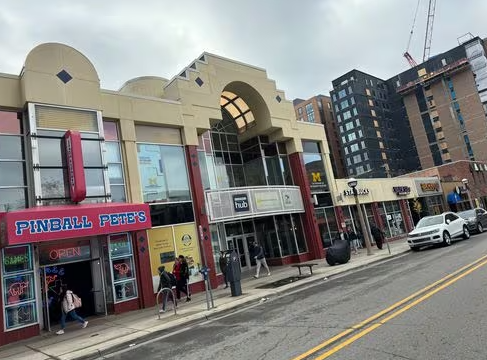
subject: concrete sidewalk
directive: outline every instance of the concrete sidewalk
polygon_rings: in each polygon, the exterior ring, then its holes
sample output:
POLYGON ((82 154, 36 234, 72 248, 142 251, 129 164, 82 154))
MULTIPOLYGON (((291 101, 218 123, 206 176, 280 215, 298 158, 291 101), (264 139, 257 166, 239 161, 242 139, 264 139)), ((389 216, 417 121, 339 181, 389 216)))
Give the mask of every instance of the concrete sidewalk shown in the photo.
MULTIPOLYGON (((221 287, 213 291, 215 307, 208 312, 204 293, 195 294, 192 301, 188 303, 179 302, 176 316, 171 310, 172 303, 168 302, 168 311, 159 318, 156 308, 145 309, 119 315, 113 315, 89 319, 89 326, 85 329, 80 329, 77 324, 70 323, 62 336, 55 335, 54 331, 50 333, 46 332, 37 337, 0 348, 0 359, 5 360, 23 359, 36 360, 59 359, 93 359, 118 349, 122 349, 169 331, 172 328, 180 327, 235 311, 246 306, 256 304, 269 298, 283 295, 311 283, 322 281, 326 278, 365 266, 372 263, 386 260, 409 251, 409 247, 404 240, 399 240, 390 244, 392 254, 390 256, 385 246, 383 250, 373 249, 373 255, 367 257, 365 249, 360 250, 359 255, 353 255, 349 263, 331 267, 324 260, 312 261, 319 265, 314 267, 313 276, 306 276, 282 286, 274 288, 261 288, 276 281, 298 275, 298 270, 290 266, 271 267, 271 276, 267 278, 265 270, 259 279, 254 279, 251 274, 246 274, 246 278, 242 282, 243 295, 238 297, 231 297, 230 291, 221 287)), ((303 269, 303 274, 308 272, 303 269)))

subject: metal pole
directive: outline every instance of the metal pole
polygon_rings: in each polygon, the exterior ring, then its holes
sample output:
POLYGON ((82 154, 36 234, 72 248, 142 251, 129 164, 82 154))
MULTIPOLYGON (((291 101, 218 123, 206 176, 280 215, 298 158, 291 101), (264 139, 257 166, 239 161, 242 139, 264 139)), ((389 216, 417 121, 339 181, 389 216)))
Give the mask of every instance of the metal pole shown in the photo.
POLYGON ((365 243, 367 250, 367 256, 372 255, 371 243, 370 240, 366 225, 365 224, 363 213, 359 202, 357 189, 354 186, 353 191, 354 197, 358 212, 360 222, 362 230, 362 232, 364 236, 365 243))
POLYGON ((470 189, 469 189, 468 185, 466 185, 468 197, 469 202, 471 210, 472 209, 474 209, 473 201, 472 201, 470 189))

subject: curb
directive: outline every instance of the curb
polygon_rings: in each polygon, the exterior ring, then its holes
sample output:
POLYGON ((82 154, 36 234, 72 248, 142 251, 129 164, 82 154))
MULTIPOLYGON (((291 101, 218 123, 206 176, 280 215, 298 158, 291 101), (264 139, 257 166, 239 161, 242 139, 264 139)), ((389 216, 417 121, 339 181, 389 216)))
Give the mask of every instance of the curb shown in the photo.
POLYGON ((166 328, 154 331, 131 340, 102 349, 93 350, 89 353, 76 357, 70 358, 78 360, 90 360, 103 359, 107 356, 129 348, 133 344, 137 346, 161 336, 167 335, 190 326, 193 326, 203 322, 217 319, 239 311, 243 311, 258 305, 262 302, 255 302, 265 297, 275 296, 275 298, 286 296, 303 290, 303 288, 310 288, 316 286, 318 283, 323 281, 323 277, 330 279, 345 275, 362 270, 367 267, 390 261, 402 255, 409 254, 410 250, 391 255, 382 259, 377 259, 367 263, 331 275, 321 274, 317 274, 305 282, 299 283, 299 281, 291 284, 286 285, 280 289, 270 290, 267 294, 251 295, 241 303, 230 303, 227 308, 220 310, 217 307, 210 312, 203 312, 188 316, 189 319, 183 323, 170 325, 166 328))

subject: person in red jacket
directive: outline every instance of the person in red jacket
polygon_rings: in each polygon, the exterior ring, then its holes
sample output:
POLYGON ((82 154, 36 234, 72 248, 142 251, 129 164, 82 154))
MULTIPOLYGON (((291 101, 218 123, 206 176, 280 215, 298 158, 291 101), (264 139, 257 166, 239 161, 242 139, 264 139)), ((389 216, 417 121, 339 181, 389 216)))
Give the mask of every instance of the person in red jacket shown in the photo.
POLYGON ((183 255, 180 255, 175 261, 173 269, 173 273, 176 278, 176 296, 179 301, 181 297, 181 292, 187 295, 186 301, 188 302, 192 299, 188 289, 189 273, 189 267, 187 262, 183 255))

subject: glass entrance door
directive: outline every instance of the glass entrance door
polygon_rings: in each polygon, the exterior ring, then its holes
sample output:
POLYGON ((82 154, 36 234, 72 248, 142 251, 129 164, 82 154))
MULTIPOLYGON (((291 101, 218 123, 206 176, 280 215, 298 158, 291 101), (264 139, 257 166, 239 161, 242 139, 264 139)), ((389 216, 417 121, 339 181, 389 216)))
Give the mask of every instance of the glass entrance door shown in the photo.
POLYGON ((231 250, 235 249, 239 256, 241 269, 244 271, 250 270, 256 264, 255 260, 252 255, 253 249, 253 244, 255 240, 255 234, 246 234, 244 235, 227 238, 227 249, 231 250))

